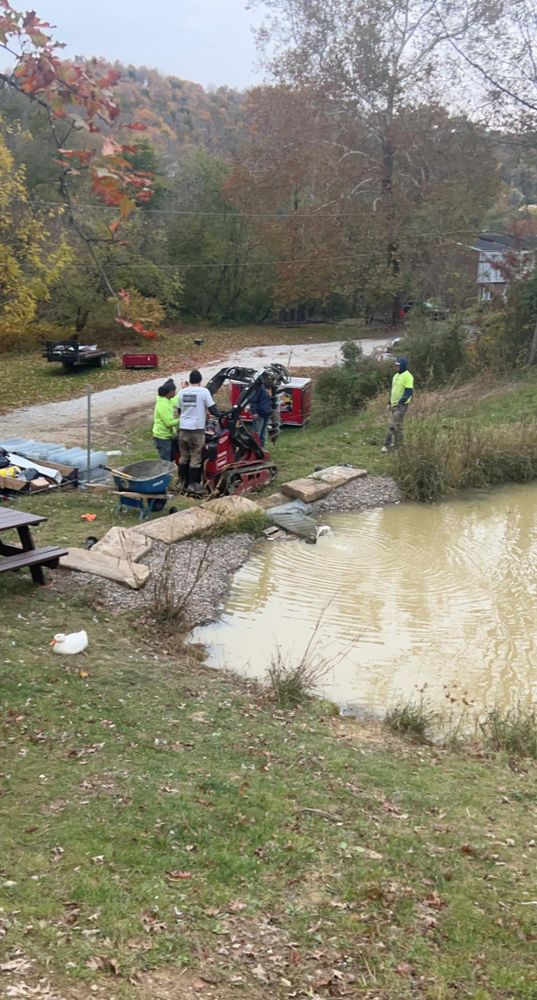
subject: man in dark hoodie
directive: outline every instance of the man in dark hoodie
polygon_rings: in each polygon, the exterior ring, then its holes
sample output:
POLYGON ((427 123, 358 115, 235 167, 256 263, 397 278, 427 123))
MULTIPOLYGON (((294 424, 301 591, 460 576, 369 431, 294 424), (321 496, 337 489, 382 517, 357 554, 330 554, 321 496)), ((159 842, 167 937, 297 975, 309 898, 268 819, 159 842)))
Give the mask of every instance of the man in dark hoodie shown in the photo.
POLYGON ((392 448, 397 447, 402 443, 403 435, 403 424, 413 393, 414 379, 408 368, 407 358, 399 357, 396 361, 396 372, 393 377, 389 402, 390 422, 382 452, 386 452, 392 448))
POLYGON ((269 390, 269 384, 264 378, 258 386, 250 401, 249 406, 252 417, 252 430, 258 434, 263 448, 265 445, 266 433, 274 407, 274 399, 272 394, 269 390))

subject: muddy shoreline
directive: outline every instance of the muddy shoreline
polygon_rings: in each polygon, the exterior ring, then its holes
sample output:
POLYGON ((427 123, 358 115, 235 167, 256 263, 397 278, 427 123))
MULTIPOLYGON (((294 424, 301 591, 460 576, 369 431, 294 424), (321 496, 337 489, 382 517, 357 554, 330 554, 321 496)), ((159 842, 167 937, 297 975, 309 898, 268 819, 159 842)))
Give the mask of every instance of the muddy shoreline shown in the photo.
MULTIPOLYGON (((142 561, 152 569, 151 577, 141 591, 130 590, 125 586, 93 575, 60 570, 55 578, 55 586, 66 593, 76 584, 79 588, 90 590, 100 603, 115 613, 136 611, 150 620, 156 601, 166 601, 180 609, 176 627, 191 629, 197 626, 208 624, 218 618, 233 575, 250 557, 258 545, 275 544, 248 534, 238 533, 210 540, 192 539, 172 545, 155 542, 150 552, 142 561)), ((335 490, 327 497, 311 505, 313 514, 320 525, 323 514, 357 512, 400 502, 401 494, 395 482, 388 477, 370 476, 351 482, 335 490)))

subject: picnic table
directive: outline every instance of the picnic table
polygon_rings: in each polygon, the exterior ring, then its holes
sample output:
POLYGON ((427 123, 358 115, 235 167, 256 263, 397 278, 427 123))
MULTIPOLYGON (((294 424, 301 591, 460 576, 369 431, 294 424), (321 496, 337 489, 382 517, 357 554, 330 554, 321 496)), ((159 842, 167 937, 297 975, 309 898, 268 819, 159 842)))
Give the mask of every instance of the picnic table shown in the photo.
POLYGON ((61 557, 68 553, 65 549, 54 547, 48 547, 36 548, 31 532, 31 527, 46 521, 47 517, 10 509, 0 509, 0 533, 16 530, 20 540, 20 546, 13 545, 0 539, 0 572, 15 571, 28 567, 35 584, 45 585, 43 566, 56 568, 61 557))

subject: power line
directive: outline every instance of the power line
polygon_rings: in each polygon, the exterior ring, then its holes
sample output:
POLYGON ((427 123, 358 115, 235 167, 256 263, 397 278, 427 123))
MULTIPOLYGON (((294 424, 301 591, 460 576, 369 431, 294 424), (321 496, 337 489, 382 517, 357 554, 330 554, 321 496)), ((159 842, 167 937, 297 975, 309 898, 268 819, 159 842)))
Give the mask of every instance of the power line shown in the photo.
MULTIPOLYGON (((382 250, 373 250, 371 251, 322 258, 316 257, 299 258, 276 260, 246 261, 239 263, 239 268, 245 268, 249 267, 260 268, 271 266, 299 265, 346 262, 364 258, 380 257, 386 257, 386 252, 382 250)), ((145 258, 137 260, 103 262, 102 266, 108 269, 137 269, 142 266, 150 264, 160 270, 185 271, 191 269, 232 268, 237 265, 230 261, 210 262, 186 262, 178 264, 158 264, 145 258)), ((80 262, 73 262, 67 265, 67 270, 71 267, 90 270, 95 266, 90 263, 80 262)), ((459 245, 456 241, 451 241, 445 245, 453 247, 459 245)))
MULTIPOLYGON (((176 210, 166 209, 149 209, 143 208, 143 215, 179 216, 192 217, 229 217, 234 214, 239 218, 269 218, 281 221, 289 219, 295 219, 301 221, 306 218, 321 219, 342 219, 340 214, 323 214, 317 211, 305 212, 296 211, 285 213, 280 212, 266 213, 256 213, 244 212, 239 209, 234 209, 218 211, 176 210)), ((113 212, 117 214, 117 207, 96 204, 74 203, 73 210, 86 210, 94 212, 113 212)), ((60 209, 66 209, 65 202, 50 202, 37 199, 31 199, 31 205, 60 209)), ((455 235, 474 234, 477 230, 468 228, 458 230, 446 231, 445 235, 455 235)), ((413 235, 427 235, 438 237, 438 230, 430 233, 413 235)), ((349 217, 347 213, 346 217, 347 221, 349 217)))

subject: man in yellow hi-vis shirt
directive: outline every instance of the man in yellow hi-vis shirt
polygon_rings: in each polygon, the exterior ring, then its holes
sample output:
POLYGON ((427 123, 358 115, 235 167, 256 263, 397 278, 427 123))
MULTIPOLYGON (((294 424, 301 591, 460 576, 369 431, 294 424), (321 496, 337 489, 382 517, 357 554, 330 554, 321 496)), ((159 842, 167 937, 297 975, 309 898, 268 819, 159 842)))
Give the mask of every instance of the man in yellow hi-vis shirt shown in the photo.
POLYGON ((407 358, 399 357, 396 361, 396 372, 393 377, 389 403, 390 421, 388 430, 382 452, 386 452, 392 448, 397 447, 402 443, 403 435, 403 424, 413 393, 414 379, 408 368, 407 358))

